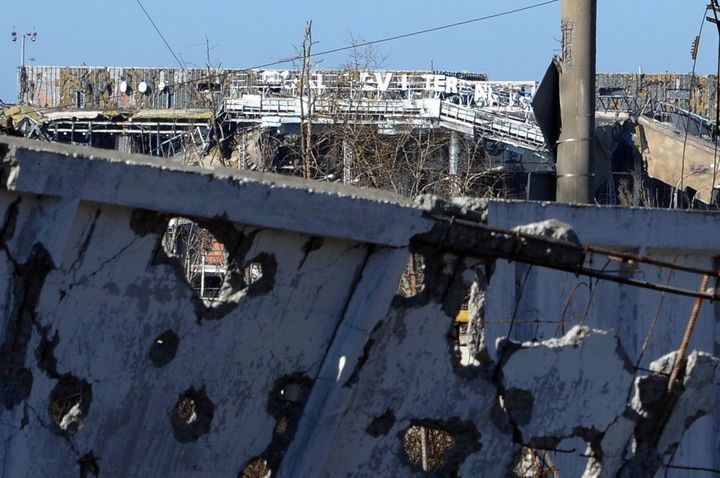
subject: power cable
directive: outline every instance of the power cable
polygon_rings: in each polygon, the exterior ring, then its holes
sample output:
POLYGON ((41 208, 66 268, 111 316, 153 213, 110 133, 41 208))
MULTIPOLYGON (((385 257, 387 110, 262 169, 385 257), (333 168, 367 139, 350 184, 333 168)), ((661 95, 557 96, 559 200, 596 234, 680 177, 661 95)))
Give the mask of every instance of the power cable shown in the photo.
MULTIPOLYGON (((547 0, 547 1, 498 13, 430 28, 374 40, 357 43, 349 46, 335 48, 314 53, 312 57, 323 56, 335 53, 392 41, 434 32, 474 23, 510 15, 541 7, 558 2, 560 0, 547 0)), ((299 60, 303 58, 302 56, 296 56, 256 66, 248 69, 254 69, 277 65, 299 60)))
POLYGON ((149 13, 143 5, 140 0, 136 0, 137 3, 143 11, 146 16, 170 52, 183 70, 186 70, 186 68, 182 61, 177 56, 167 40, 158 27, 152 18, 149 13))
MULTIPOLYGON (((561 1, 559 0, 547 0, 542 2, 497 13, 416 31, 359 43, 343 47, 335 48, 314 53, 312 57, 325 56, 330 54, 397 40, 443 30, 511 15, 538 8, 561 1)), ((232 70, 254 70, 288 63, 302 59, 302 55, 285 58, 272 62, 232 70)), ((173 56, 184 71, 188 71, 174 52, 165 38, 140 1, 136 0, 173 56)), ((171 86, 178 86, 199 81, 208 81, 219 76, 230 74, 228 72, 222 72, 211 75, 203 76, 172 84, 171 86)), ((39 108, 34 111, 40 113, 66 109, 59 106, 55 107, 39 108)), ((122 97, 122 94, 105 98, 106 101, 122 97)))

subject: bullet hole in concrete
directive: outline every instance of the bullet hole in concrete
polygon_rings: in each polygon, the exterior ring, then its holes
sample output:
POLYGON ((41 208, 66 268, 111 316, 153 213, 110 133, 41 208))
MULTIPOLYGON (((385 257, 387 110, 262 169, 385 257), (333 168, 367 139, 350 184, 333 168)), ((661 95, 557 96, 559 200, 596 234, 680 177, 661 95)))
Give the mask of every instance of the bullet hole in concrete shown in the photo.
POLYGON ((373 437, 377 438, 388 434, 396 422, 396 418, 393 410, 387 409, 383 414, 373 419, 366 429, 366 432, 373 437))
POLYGON ((179 337, 173 330, 167 330, 154 339, 149 351, 149 358, 155 367, 163 367, 173 360, 177 351, 179 343, 179 337))
POLYGON ((406 429, 403 435, 402 449, 411 463, 421 466, 423 471, 431 471, 441 467, 444 463, 444 456, 447 451, 455 445, 455 438, 449 433, 442 429, 431 426, 427 426, 413 425, 406 429))
POLYGON ((302 373, 293 374, 285 376, 276 381, 275 385, 269 396, 268 407, 268 411, 279 423, 286 422, 281 429, 279 426, 275 428, 280 434, 284 434, 290 431, 294 431, 310 392, 312 385, 312 380, 302 373))
POLYGON ((249 295, 261 295, 270 291, 274 287, 275 274, 277 270, 277 263, 274 255, 265 253, 261 253, 245 264, 242 270, 242 281, 249 295))
POLYGON ((100 470, 98 462, 98 458, 95 456, 93 451, 91 451, 78 458, 77 463, 80 468, 80 478, 85 478, 98 477, 100 474, 100 470))
POLYGON ((190 285, 195 296, 209 305, 219 298, 228 270, 228 259, 225 247, 209 230, 186 218, 171 218, 168 223, 167 228, 161 242, 164 253, 181 265, 185 279, 190 285))
POLYGON ((450 332, 453 343, 453 350, 456 363, 462 366, 468 366, 475 363, 470 354, 469 345, 469 305, 471 292, 468 288, 467 292, 458 312, 453 319, 453 324, 450 332))
POLYGON ((405 429, 399 433, 402 451, 401 461, 414 470, 428 472, 433 476, 456 476, 460 467, 469 454, 479 451, 482 447, 480 440, 481 436, 474 424, 469 421, 464 422, 455 417, 444 421, 431 419, 415 420, 405 429))
POLYGON ((553 452, 547 450, 530 448, 532 447, 522 447, 514 456, 512 462, 513 464, 510 476, 525 477, 547 477, 558 476, 559 469, 555 467, 552 457, 553 452))
POLYGON ((192 387, 180 395, 177 402, 171 411, 170 418, 176 440, 182 443, 196 442, 199 437, 206 434, 210 431, 214 413, 214 405, 208 397, 204 389, 196 390, 192 387))
POLYGON ((77 433, 82 428, 84 418, 87 417, 92 399, 92 388, 90 384, 84 380, 78 378, 69 374, 62 375, 50 393, 49 402, 49 411, 53 424, 58 428, 60 432, 70 435, 77 433))
POLYGON ((254 458, 249 462, 237 476, 237 478, 269 478, 272 474, 271 470, 269 469, 267 460, 263 458, 254 458))
POLYGON ((222 318, 235 308, 243 296, 257 296, 269 292, 274 285, 277 262, 273 254, 261 253, 247 261, 246 257, 253 244, 258 230, 246 230, 226 221, 203 221, 199 222, 186 218, 171 218, 167 224, 167 228, 156 250, 154 264, 169 263, 190 287, 193 292, 193 300, 199 321, 222 318))
POLYGON ((443 254, 438 251, 414 245, 408 267, 402 277, 393 303, 393 307, 401 307, 410 308, 423 306, 432 301, 442 304, 443 311, 450 317, 454 317, 457 313, 465 296, 465 292, 470 283, 466 284, 463 273, 466 269, 463 259, 459 256, 449 253, 443 254))
MULTIPOLYGON (((268 473, 276 472, 281 464, 283 456, 293 439, 297 430, 303 411, 314 382, 302 372, 281 377, 275 383, 273 388, 268 397, 267 411, 276 421, 273 431, 272 441, 260 455, 252 460, 239 476, 247 470, 249 466, 254 464, 254 469, 262 471, 266 469, 268 473), (264 462, 262 468, 258 463, 259 459, 264 462)), ((250 476, 267 476, 265 475, 246 475, 250 476)))
POLYGON ((262 263, 258 262, 252 262, 245 267, 243 271, 243 278, 248 287, 258 282, 262 279, 263 275, 262 263))
POLYGON ((409 258, 406 268, 400 280, 396 295, 403 298, 411 298, 416 296, 424 290, 425 286, 425 259, 423 255, 419 253, 412 253, 409 258))

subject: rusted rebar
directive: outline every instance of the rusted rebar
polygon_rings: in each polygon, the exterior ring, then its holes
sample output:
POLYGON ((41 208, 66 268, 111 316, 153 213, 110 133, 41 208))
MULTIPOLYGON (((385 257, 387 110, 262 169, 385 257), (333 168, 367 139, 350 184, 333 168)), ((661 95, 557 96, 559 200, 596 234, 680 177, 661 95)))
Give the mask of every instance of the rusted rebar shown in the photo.
MULTIPOLYGON (((702 306, 703 298, 697 297, 694 304, 680 347, 676 356, 674 364, 668 383, 668 394, 672 393, 676 381, 687 351, 688 346, 694 330, 699 313, 702 306)), ((700 288, 700 292, 705 292, 708 287, 710 279, 710 275, 704 275, 700 288)))

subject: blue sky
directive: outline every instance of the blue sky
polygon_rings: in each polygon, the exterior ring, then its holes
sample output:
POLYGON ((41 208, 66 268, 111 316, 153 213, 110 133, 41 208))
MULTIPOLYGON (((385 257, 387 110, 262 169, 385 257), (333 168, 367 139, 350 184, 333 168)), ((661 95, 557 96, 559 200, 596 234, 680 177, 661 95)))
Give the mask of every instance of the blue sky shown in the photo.
MULTIPOLYGON (((250 67, 292 55, 302 40, 306 20, 313 19, 314 49, 322 50, 349 45, 352 39, 370 40, 483 16, 537 3, 541 0, 363 0, 288 0, 260 1, 216 0, 211 2, 180 0, 142 0, 174 50, 189 64, 205 66, 205 36, 209 36, 212 63, 228 67, 250 67)), ((37 29, 38 41, 29 45, 27 55, 35 64, 127 66, 176 66, 176 62, 157 35, 135 0, 121 2, 104 0, 1 0, 0 27, 0 99, 9 102, 15 98, 16 67, 20 57, 19 43, 13 44, 9 37, 14 26, 21 32, 37 29)), ((485 71, 493 79, 539 80, 552 56, 558 50, 560 4, 556 3, 523 13, 379 45, 386 69, 430 69, 431 61, 436 69, 450 70, 485 71)), ((645 72, 688 72, 693 67, 689 56, 690 44, 700 24, 707 0, 598 0, 598 72, 636 72, 641 64, 645 72)), ((703 38, 698 71, 705 74, 716 70, 718 34, 714 26, 708 23, 703 38)), ((347 59, 347 52, 323 57, 322 68, 329 68, 343 64, 347 59)))

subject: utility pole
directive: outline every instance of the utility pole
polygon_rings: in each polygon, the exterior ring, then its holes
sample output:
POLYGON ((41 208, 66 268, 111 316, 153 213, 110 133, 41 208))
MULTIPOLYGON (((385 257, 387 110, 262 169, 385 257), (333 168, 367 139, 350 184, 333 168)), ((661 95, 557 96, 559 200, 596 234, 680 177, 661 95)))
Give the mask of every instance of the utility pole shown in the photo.
POLYGON ((594 202, 594 189, 593 158, 595 123, 596 45, 596 24, 597 0, 562 0, 562 51, 560 79, 560 93, 562 132, 558 142, 557 161, 557 202, 589 204, 594 202))

